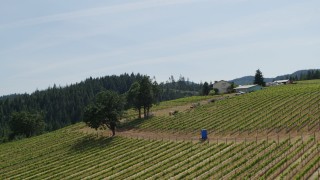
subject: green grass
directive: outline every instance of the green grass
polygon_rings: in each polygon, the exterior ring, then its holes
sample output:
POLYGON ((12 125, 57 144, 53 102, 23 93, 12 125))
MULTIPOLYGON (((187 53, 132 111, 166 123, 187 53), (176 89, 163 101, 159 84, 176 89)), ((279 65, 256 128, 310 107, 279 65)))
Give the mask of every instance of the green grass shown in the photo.
POLYGON ((154 111, 158 110, 165 109, 173 107, 186 105, 192 103, 197 103, 201 101, 212 99, 216 97, 217 96, 194 96, 190 97, 182 98, 178 99, 169 101, 162 102, 158 104, 160 105, 156 105, 150 110, 154 111))
MULTIPOLYGON (((192 97, 187 97, 173 100, 161 102, 160 103, 153 106, 150 111, 156 111, 169 108, 180 106, 182 106, 194 103, 198 103, 202 101, 208 100, 219 97, 217 96, 190 96, 192 97)), ((127 119, 134 119, 138 117, 138 112, 133 109, 131 109, 127 111, 125 117, 127 119)))

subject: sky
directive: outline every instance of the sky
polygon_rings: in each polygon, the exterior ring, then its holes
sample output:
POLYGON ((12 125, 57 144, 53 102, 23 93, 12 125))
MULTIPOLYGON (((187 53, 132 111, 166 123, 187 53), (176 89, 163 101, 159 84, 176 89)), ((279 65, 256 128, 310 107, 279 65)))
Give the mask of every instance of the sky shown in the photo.
POLYGON ((100 77, 108 75, 118 75, 124 73, 139 73, 154 76, 158 82, 164 82, 172 75, 177 78, 181 75, 195 82, 200 82, 220 80, 229 80, 248 75, 254 75, 256 70, 260 69, 265 77, 271 77, 291 73, 297 70, 320 68, 320 0, 107 0, 30 0, 26 1, 16 0, 0 0, 0 96, 16 93, 31 93, 36 90, 42 90, 54 85, 63 86, 82 81, 89 77, 100 77))

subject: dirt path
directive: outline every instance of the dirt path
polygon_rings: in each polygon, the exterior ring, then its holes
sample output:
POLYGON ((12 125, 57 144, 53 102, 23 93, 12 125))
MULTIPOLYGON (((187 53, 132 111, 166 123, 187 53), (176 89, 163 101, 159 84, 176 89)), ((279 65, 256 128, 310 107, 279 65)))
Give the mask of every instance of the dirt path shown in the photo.
MULTIPOLYGON (((263 134, 242 134, 236 135, 220 134, 216 134, 210 133, 212 134, 208 134, 207 142, 234 142, 238 143, 245 142, 262 141, 266 140, 269 142, 275 141, 276 142, 281 142, 289 138, 293 141, 297 139, 302 138, 305 142, 311 137, 315 137, 319 142, 320 138, 320 133, 292 133, 288 134, 282 133, 270 133, 267 135, 263 134)), ((182 133, 158 132, 142 131, 132 129, 134 130, 130 130, 119 132, 117 132, 118 137, 119 136, 131 138, 148 139, 156 140, 177 141, 186 141, 197 142, 201 141, 201 137, 200 130, 198 134, 192 133, 182 133)))
MULTIPOLYGON (((196 136, 198 135, 191 134, 173 133, 159 132, 143 131, 137 130, 131 129, 133 130, 126 130, 118 131, 116 132, 116 136, 118 136, 136 139, 158 140, 171 141, 199 141, 199 137, 196 136)), ((79 131, 88 134, 95 134, 98 136, 108 137, 112 136, 112 132, 108 130, 97 130, 87 127, 83 128, 79 131)))
MULTIPOLYGON (((264 133, 258 134, 240 134, 236 135, 222 134, 217 134, 209 133, 208 138, 206 142, 212 143, 231 142, 239 143, 243 142, 247 142, 262 141, 266 140, 269 142, 275 141, 276 142, 281 142, 289 138, 293 141, 300 138, 303 138, 303 140, 307 140, 311 137, 315 137, 319 142, 320 138, 320 132, 316 133, 270 133, 266 136, 264 133)), ((195 142, 201 142, 200 130, 198 134, 192 133, 183 133, 179 132, 175 133, 165 132, 161 132, 143 131, 136 129, 132 129, 130 130, 116 131, 116 136, 118 136, 136 139, 156 140, 171 141, 184 141, 197 143, 195 142)), ((80 131, 87 134, 95 134, 98 136, 108 137, 112 136, 111 131, 105 130, 99 130, 97 131, 88 127, 83 127, 80 131)))

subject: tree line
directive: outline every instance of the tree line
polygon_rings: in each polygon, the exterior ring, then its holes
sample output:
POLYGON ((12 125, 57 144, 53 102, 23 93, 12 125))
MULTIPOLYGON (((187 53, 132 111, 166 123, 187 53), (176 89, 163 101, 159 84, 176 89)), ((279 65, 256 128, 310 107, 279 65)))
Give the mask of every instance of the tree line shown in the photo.
MULTIPOLYGON (((315 69, 313 70, 308 70, 303 73, 302 73, 299 75, 289 75, 283 76, 279 79, 288 79, 292 81, 298 81, 307 80, 320 79, 320 71, 319 69, 315 69)), ((264 78, 259 68, 256 72, 255 77, 253 84, 259 84, 257 85, 265 86, 266 84, 264 80, 264 78)))
POLYGON ((318 69, 311 69, 309 70, 301 70, 294 73, 290 75, 285 75, 276 77, 273 81, 278 80, 288 79, 292 81, 308 80, 319 79, 320 79, 320 70, 318 69))
POLYGON ((293 76, 289 78, 292 80, 307 80, 320 79, 320 70, 316 69, 318 70, 309 70, 304 74, 303 74, 299 77, 297 76, 293 76))
POLYGON ((152 81, 148 76, 144 76, 142 79, 133 83, 130 88, 129 91, 122 95, 110 90, 98 93, 93 102, 86 107, 84 113, 84 122, 90 127, 96 129, 100 128, 105 129, 107 128, 111 130, 113 135, 115 135, 115 130, 120 121, 121 117, 123 113, 125 104, 127 104, 128 107, 133 108, 139 112, 138 118, 142 119, 141 112, 143 108, 145 120, 149 117, 149 111, 153 104, 157 103, 159 95, 158 85, 156 81, 152 81))
MULTIPOLYGON (((42 117, 44 125, 41 132, 48 131, 52 131, 80 121, 84 118, 84 110, 87 105, 90 104, 96 95, 102 91, 109 90, 116 92, 119 94, 124 94, 129 91, 134 83, 142 80, 147 76, 139 74, 128 74, 126 73, 118 76, 114 75, 96 78, 91 77, 81 82, 63 87, 54 85, 54 86, 42 91, 38 90, 31 94, 16 94, 0 97, 0 142, 6 141, 10 139, 10 135, 15 134, 13 129, 14 123, 9 123, 13 118, 15 112, 24 112, 21 116, 25 117, 25 122, 29 122, 29 127, 33 126, 31 120, 28 119, 33 116, 42 117)), ((157 87, 157 96, 151 101, 157 102, 195 95, 199 94, 201 90, 201 84, 197 84, 186 80, 181 76, 176 82, 172 75, 168 81, 158 84, 153 77, 153 87, 151 88, 157 87)), ((132 99, 123 105, 126 110, 131 107, 132 99)), ((150 108, 143 105, 138 107, 142 107, 146 114, 150 108)), ((31 132, 23 134, 26 136, 39 134, 40 132, 30 133, 31 132)))

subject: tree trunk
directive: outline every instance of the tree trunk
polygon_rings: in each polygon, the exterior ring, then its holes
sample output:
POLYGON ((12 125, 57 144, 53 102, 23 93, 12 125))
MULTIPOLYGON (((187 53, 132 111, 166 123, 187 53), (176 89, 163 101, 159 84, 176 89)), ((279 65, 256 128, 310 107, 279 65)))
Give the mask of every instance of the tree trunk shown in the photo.
POLYGON ((139 115, 139 119, 141 119, 141 108, 138 109, 139 115))
POLYGON ((112 129, 112 136, 115 136, 115 129, 116 128, 112 129))
POLYGON ((110 124, 110 128, 112 132, 112 136, 115 136, 116 123, 112 122, 110 124))
POLYGON ((146 119, 147 118, 147 114, 146 107, 144 107, 144 118, 146 119))
POLYGON ((149 119, 149 115, 150 107, 147 107, 147 116, 149 119))

